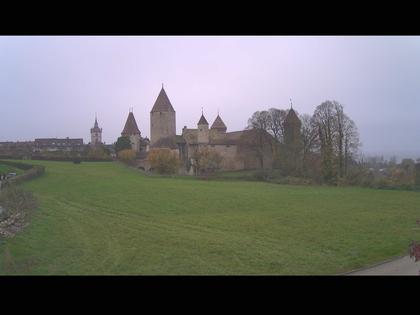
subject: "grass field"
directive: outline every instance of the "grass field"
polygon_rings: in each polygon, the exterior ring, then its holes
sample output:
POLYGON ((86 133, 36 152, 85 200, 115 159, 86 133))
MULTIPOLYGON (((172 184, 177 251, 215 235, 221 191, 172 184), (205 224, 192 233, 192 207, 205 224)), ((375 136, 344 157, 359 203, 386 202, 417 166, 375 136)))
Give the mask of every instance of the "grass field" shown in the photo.
POLYGON ((41 204, 30 225, 21 233, 0 243, 0 274, 242 274, 337 274, 406 253, 410 239, 420 239, 420 233, 415 222, 420 216, 420 192, 393 191, 353 188, 291 186, 255 182, 235 181, 211 181, 174 178, 151 177, 117 163, 110 162, 73 164, 69 162, 30 162, 46 166, 46 173, 40 178, 25 183, 23 187, 33 192, 41 204))
POLYGON ((15 173, 18 175, 22 173, 23 173, 23 171, 19 169, 8 165, 4 165, 0 163, 0 174, 6 174, 14 172, 15 173))

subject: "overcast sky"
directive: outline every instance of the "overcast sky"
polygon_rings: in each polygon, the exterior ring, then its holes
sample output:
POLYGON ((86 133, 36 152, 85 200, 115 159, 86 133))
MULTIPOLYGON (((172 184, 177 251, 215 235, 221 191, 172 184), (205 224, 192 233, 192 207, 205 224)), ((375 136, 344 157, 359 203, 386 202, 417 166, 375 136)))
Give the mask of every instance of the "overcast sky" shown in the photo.
POLYGON ((415 157, 420 157, 420 37, 295 37, 291 36, 281 37, 227 37, 107 37, 28 37, 0 37, 0 141, 32 140, 39 137, 81 137, 88 143, 96 111, 99 124, 103 129, 103 140, 107 143, 114 143, 122 131, 130 107, 134 107, 134 114, 143 137, 150 136, 150 111, 163 83, 170 100, 176 111, 176 128, 179 135, 184 125, 194 129, 201 115, 201 107, 210 124, 215 120, 218 109, 230 132, 243 129, 253 112, 273 107, 287 109, 292 98, 295 109, 300 113, 312 114, 316 106, 327 100, 336 100, 343 104, 345 111, 355 122, 359 129, 363 152, 369 153, 415 157))

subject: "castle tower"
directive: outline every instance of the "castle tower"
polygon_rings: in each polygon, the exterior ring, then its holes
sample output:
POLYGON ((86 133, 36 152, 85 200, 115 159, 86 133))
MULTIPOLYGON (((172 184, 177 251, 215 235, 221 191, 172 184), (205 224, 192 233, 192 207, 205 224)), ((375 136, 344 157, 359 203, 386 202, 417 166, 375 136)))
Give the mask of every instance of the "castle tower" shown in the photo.
POLYGON ((152 145, 162 138, 176 135, 176 114, 166 93, 162 84, 162 88, 150 113, 150 122, 151 134, 150 141, 152 145))
POLYGON ((284 154, 285 160, 284 165, 288 173, 294 176, 299 176, 302 168, 302 151, 303 147, 301 129, 301 122, 295 111, 293 110, 292 105, 286 117, 283 125, 284 129, 284 139, 285 149, 284 154))
POLYGON ((301 122, 296 113, 293 109, 291 104, 291 107, 285 119, 284 124, 284 142, 286 146, 291 147, 299 147, 301 143, 301 122))
POLYGON ((102 128, 99 128, 96 115, 95 116, 95 120, 94 127, 90 129, 91 135, 91 145, 97 145, 102 143, 102 128))
POLYGON ((132 149, 136 152, 140 152, 140 147, 141 133, 138 127, 132 111, 130 111, 125 124, 123 131, 122 131, 121 135, 129 138, 131 142, 132 149))
POLYGON ((221 133, 226 133, 227 129, 227 128, 223 121, 219 115, 219 113, 216 118, 211 127, 211 130, 213 130, 217 131, 221 133))
POLYGON ((200 144, 208 144, 209 142, 209 125, 206 119, 205 118, 203 112, 197 126, 198 126, 197 141, 200 144))

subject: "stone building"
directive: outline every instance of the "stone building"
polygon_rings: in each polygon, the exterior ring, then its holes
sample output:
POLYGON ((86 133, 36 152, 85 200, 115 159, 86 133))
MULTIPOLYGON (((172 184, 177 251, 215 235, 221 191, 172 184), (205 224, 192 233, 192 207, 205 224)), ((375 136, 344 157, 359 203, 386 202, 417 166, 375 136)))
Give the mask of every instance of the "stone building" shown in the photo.
POLYGON ((91 128, 91 145, 96 146, 94 145, 102 144, 102 128, 99 128, 96 115, 95 116, 95 121, 94 126, 95 127, 91 128))
POLYGON ((137 125, 134 115, 132 111, 129 111, 129 113, 125 124, 122 133, 121 131, 121 136, 129 138, 131 143, 132 149, 138 154, 140 154, 140 152, 147 152, 149 147, 149 141, 147 138, 143 138, 141 137, 141 133, 137 125))
POLYGON ((150 113, 150 123, 151 133, 150 141, 151 145, 152 145, 161 138, 171 137, 176 135, 176 114, 174 109, 162 85, 162 88, 160 92, 150 113))
MULTIPOLYGON (((203 112, 197 124, 197 128, 188 128, 185 125, 181 135, 176 135, 175 129, 176 123, 175 111, 163 87, 162 88, 151 112, 151 148, 167 148, 178 154, 182 165, 181 172, 192 174, 194 173, 194 162, 192 158, 195 152, 203 148, 208 148, 217 152, 222 156, 221 170, 236 170, 266 168, 271 168, 273 163, 272 151, 269 147, 272 136, 265 132, 257 137, 255 130, 245 130, 241 131, 227 132, 227 127, 223 121, 219 113, 210 128, 208 122, 203 112)), ((147 165, 143 161, 142 165, 147 165)))
POLYGON ((284 167, 291 175, 298 175, 302 167, 302 154, 303 146, 301 128, 301 122, 298 116, 291 105, 291 107, 284 121, 283 127, 284 131, 284 139, 283 152, 281 153, 283 157, 284 167))
POLYGON ((83 138, 75 138, 73 139, 68 137, 66 138, 39 138, 35 139, 34 144, 34 152, 49 151, 82 151, 84 148, 83 138))

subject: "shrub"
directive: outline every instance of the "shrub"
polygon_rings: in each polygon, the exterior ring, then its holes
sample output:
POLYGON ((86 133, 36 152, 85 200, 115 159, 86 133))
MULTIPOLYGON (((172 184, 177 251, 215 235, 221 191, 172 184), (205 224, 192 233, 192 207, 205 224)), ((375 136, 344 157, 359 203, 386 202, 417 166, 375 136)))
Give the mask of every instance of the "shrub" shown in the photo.
POLYGON ((30 217, 37 206, 37 202, 31 193, 21 189, 15 185, 10 185, 0 191, 0 203, 3 209, 0 215, 0 236, 11 237, 26 226, 30 217))
POLYGON ((21 169, 26 170, 23 174, 13 177, 8 180, 11 183, 20 183, 20 182, 32 179, 42 175, 45 171, 45 167, 40 165, 34 165, 23 163, 9 161, 5 161, 1 160, 1 164, 8 165, 21 169))
POLYGON ((223 159, 221 155, 216 151, 212 149, 207 148, 203 148, 198 150, 193 153, 192 158, 194 160, 194 164, 196 171, 196 175, 206 174, 213 173, 220 169, 221 163, 223 159))
POLYGON ((100 145, 93 147, 89 147, 89 149, 87 151, 87 158, 89 159, 102 160, 109 159, 110 157, 110 155, 108 151, 102 146, 98 146, 100 145))
POLYGON ((73 158, 73 163, 76 164, 80 164, 81 163, 81 159, 79 158, 75 158, 74 160, 73 158))
POLYGON ((11 185, 6 188, 0 192, 0 203, 5 210, 5 212, 17 212, 33 210, 37 205, 35 199, 31 193, 23 190, 15 185, 11 185))
POLYGON ((158 149, 153 149, 149 152, 148 157, 150 163, 151 169, 161 174, 174 174, 179 170, 180 162, 178 156, 169 149, 163 148, 158 149))
POLYGON ((129 149, 125 149, 118 152, 118 158, 122 161, 130 164, 135 159, 136 155, 134 151, 135 150, 129 149))
POLYGON ((420 163, 417 163, 415 167, 415 184, 418 186, 420 186, 420 163))
POLYGON ((272 177, 269 170, 261 169, 262 170, 258 170, 253 173, 253 178, 260 181, 266 181, 270 179, 272 177))
POLYGON ((27 170, 31 169, 33 166, 34 165, 18 162, 8 161, 0 160, 1 164, 6 165, 12 166, 20 169, 27 170))
POLYGON ((115 144, 115 150, 117 153, 124 150, 130 149, 132 148, 130 139, 128 137, 124 136, 118 138, 116 143, 115 144))

